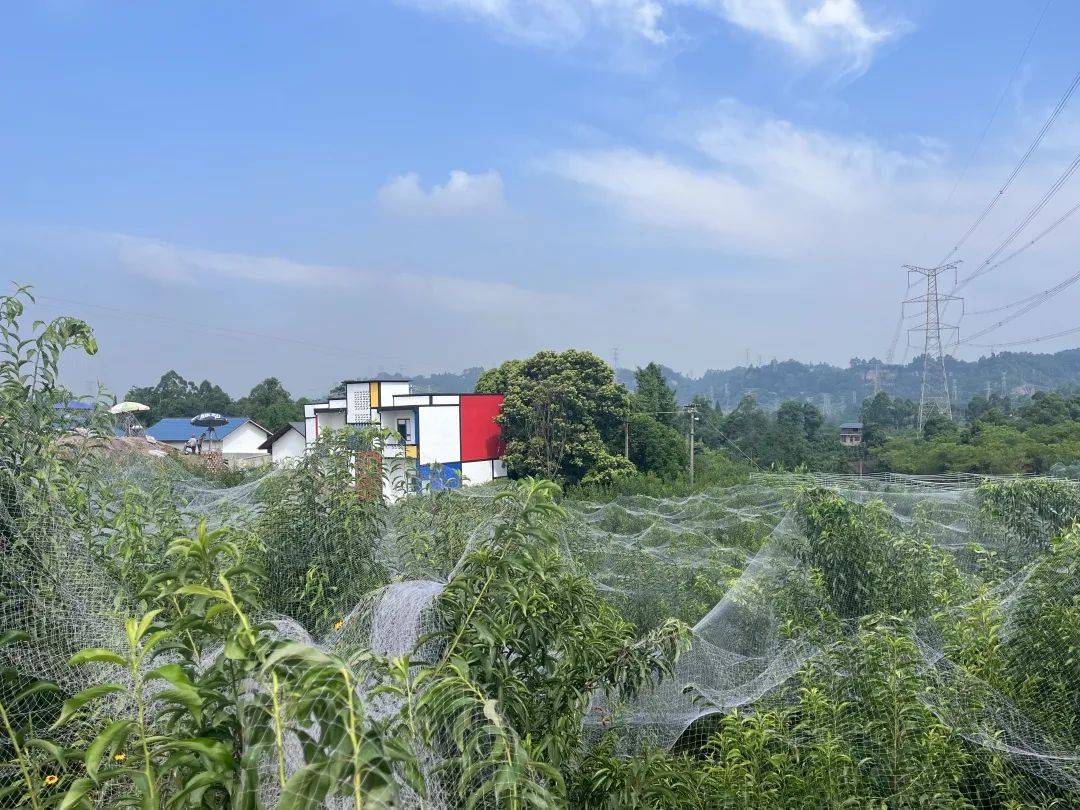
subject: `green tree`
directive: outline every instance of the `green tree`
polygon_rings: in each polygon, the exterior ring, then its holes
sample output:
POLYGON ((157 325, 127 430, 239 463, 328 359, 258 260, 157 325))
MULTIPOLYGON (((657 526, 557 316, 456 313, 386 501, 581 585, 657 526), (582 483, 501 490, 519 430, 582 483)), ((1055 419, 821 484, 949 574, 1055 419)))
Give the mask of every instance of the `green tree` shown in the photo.
POLYGON ((636 388, 633 402, 635 411, 651 415, 657 422, 675 428, 678 408, 675 392, 668 384, 664 376, 662 368, 654 362, 650 362, 646 367, 636 369, 635 374, 636 388))
POLYGON ((505 379, 490 375, 477 386, 478 390, 491 391, 495 384, 504 385, 506 397, 499 420, 506 443, 505 459, 510 474, 516 477, 539 475, 577 483, 593 472, 608 477, 632 471, 632 465, 617 456, 630 406, 630 398, 625 388, 615 381, 612 370, 604 361, 590 352, 571 349, 563 352, 543 351, 515 366, 504 365, 505 379))
POLYGON ((678 430, 657 420, 645 413, 635 413, 629 417, 630 459, 641 472, 653 473, 663 479, 674 480, 682 477, 687 468, 688 460, 688 450, 687 441, 678 430))
POLYGON ((946 437, 953 436, 958 432, 958 427, 953 419, 944 414, 934 412, 929 415, 925 421, 923 427, 923 438, 929 440, 942 436, 946 437))
POLYGON ((235 408, 235 404, 229 395, 217 385, 205 380, 198 384, 187 380, 174 370, 164 373, 154 386, 132 387, 125 398, 148 405, 151 409, 144 417, 151 424, 162 418, 171 417, 193 416, 201 412, 211 411, 231 415, 235 408))
POLYGON ((485 370, 481 373, 474 389, 476 393, 489 394, 504 394, 508 392, 511 379, 517 374, 523 364, 522 360, 509 360, 494 368, 485 370))
POLYGON ((248 416, 269 430, 276 430, 291 421, 299 420, 302 415, 301 407, 292 398, 279 379, 275 377, 269 377, 253 387, 247 396, 237 401, 236 405, 241 414, 248 416))

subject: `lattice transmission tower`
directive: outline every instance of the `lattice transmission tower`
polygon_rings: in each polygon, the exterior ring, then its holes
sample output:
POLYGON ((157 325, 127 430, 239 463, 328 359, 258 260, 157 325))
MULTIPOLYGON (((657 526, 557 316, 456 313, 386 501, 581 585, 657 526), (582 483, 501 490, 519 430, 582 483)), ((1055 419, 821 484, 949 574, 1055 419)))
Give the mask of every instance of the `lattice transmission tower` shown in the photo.
POLYGON ((956 269, 958 261, 929 268, 910 265, 903 266, 909 275, 909 290, 911 286, 911 274, 917 274, 926 278, 926 290, 924 294, 904 301, 905 317, 909 306, 917 304, 922 306, 924 314, 922 325, 909 329, 909 336, 914 333, 923 333, 923 367, 917 429, 921 432, 931 413, 938 412, 952 419, 952 405, 945 361, 943 334, 953 333, 958 341, 958 326, 942 323, 942 304, 954 301, 962 302, 963 298, 939 293, 938 279, 942 274, 956 269))

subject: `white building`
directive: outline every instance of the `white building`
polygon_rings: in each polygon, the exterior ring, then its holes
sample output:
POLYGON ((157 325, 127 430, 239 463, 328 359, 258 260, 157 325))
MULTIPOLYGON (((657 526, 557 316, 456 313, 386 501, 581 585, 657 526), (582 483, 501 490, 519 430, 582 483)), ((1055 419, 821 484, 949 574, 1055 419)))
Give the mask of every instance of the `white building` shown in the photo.
MULTIPOLYGON (((269 454, 261 448, 271 432, 247 417, 229 417, 226 424, 214 429, 214 439, 205 439, 202 453, 219 452, 223 459, 241 466, 263 463, 269 459, 269 454)), ((146 436, 183 452, 189 438, 208 436, 208 429, 192 425, 189 418, 163 418, 145 431, 146 436)))
POLYGON ((306 451, 306 441, 305 436, 306 426, 304 421, 298 421, 289 423, 270 436, 259 447, 270 453, 272 462, 276 465, 288 463, 303 456, 306 451))
POLYGON ((309 447, 315 443, 321 431, 348 426, 361 427, 379 427, 397 434, 399 440, 383 449, 386 494, 392 498, 408 490, 456 488, 462 485, 483 483, 506 476, 500 427, 494 421, 501 409, 503 395, 469 394, 413 394, 408 380, 356 380, 346 382, 345 397, 305 406, 305 439, 309 447))

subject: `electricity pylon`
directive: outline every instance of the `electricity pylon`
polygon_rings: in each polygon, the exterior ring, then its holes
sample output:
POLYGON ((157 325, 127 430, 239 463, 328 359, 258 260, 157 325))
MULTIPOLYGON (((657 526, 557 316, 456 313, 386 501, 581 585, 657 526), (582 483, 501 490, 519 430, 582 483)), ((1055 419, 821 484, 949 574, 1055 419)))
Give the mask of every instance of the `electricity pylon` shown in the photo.
POLYGON ((941 323, 941 302, 960 301, 964 300, 955 296, 940 294, 937 281, 941 274, 956 269, 958 262, 953 263, 927 268, 911 265, 904 266, 909 275, 909 289, 912 273, 924 276, 926 280, 926 293, 904 301, 905 316, 908 306, 915 304, 921 304, 924 312, 923 325, 909 329, 909 343, 911 333, 923 332, 923 366, 921 392, 918 415, 918 428, 920 433, 931 413, 938 412, 952 419, 952 406, 946 369, 942 333, 954 332, 958 341, 958 326, 941 323))

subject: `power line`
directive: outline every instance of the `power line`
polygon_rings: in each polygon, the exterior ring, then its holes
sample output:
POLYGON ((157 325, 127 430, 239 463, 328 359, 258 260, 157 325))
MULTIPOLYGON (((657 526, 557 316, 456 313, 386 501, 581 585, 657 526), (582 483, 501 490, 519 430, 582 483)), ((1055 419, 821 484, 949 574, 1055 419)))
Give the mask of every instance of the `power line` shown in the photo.
POLYGON ((1035 343, 1075 334, 1080 332, 1080 327, 1075 327, 1070 329, 1050 334, 1032 338, 1007 342, 997 342, 993 344, 968 344, 981 348, 995 348, 1010 347, 1035 343))
MULTIPOLYGON (((1015 250, 1004 258, 979 273, 980 276, 999 268, 1030 248, 1062 224, 1078 210, 1080 210, 1080 202, 1071 208, 1049 226, 1025 244, 1015 250)), ((978 314, 973 312, 971 314, 978 314)))
MULTIPOLYGON (((951 201, 957 189, 966 176, 994 121, 1028 53, 1052 0, 1047 0, 993 109, 990 116, 941 208, 942 212, 951 201)), ((968 231, 939 264, 947 262, 957 251, 989 213, 1022 168, 1027 159, 1037 146, 1052 122, 1060 111, 1058 108, 1043 128, 1003 187, 968 231)), ((895 327, 893 335, 886 357, 886 364, 892 364, 903 328, 904 315, 902 310, 895 327)), ((1067 93, 1066 100, 1075 88, 1076 81, 1080 79, 1079 73, 1067 93)), ((904 297, 910 295, 912 288, 910 280, 904 297)), ((1059 107, 1064 107, 1064 102, 1060 102, 1059 107)), ((905 362, 908 350, 905 348, 905 362)))
MULTIPOLYGON (((1023 64, 1034 39, 1053 0, 1047 0, 1006 83, 993 108, 990 116, 949 193, 941 208, 943 210, 948 206, 960 185, 964 180, 996 117, 1020 69, 1023 64)), ((945 260, 951 257, 951 252, 945 260)))
POLYGON ((954 287, 954 291, 961 289, 976 278, 990 271, 991 264, 1020 234, 1050 201, 1053 197, 1080 167, 1080 151, 1066 169, 1050 187, 1035 205, 1031 208, 1020 222, 1010 233, 974 271, 963 279, 954 287))
POLYGON ((306 347, 352 355, 359 355, 380 360, 401 359, 397 356, 358 351, 346 348, 276 335, 213 325, 186 320, 172 316, 97 304, 35 293, 35 299, 40 300, 57 302, 68 306, 87 307, 117 316, 130 317, 138 317, 181 325, 188 328, 210 332, 218 332, 234 336, 282 342, 306 347))
POLYGON ((1080 83, 1080 72, 1078 72, 1068 86, 1065 92, 1002 186, 967 230, 945 257, 943 263, 955 255, 989 214, 1000 200, 1024 167, 1030 157, 1041 142, 1066 105, 1074 91, 1080 83))
POLYGON ((1079 272, 1055 286, 1018 300, 992 308, 974 311, 969 311, 965 313, 968 316, 976 316, 990 314, 1007 310, 1027 303, 1051 294, 1055 294, 1080 278, 1080 272, 1079 272))
POLYGON ((965 339, 956 341, 952 346, 963 345, 984 336, 1013 321, 1041 305, 1069 287, 1080 279, 1080 271, 1054 287, 1036 296, 1019 310, 996 322, 976 332, 965 339))

